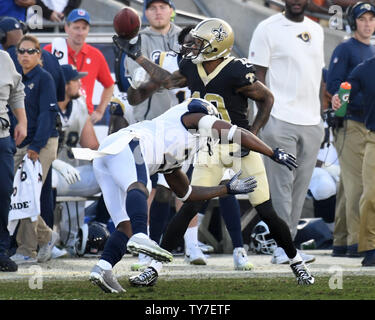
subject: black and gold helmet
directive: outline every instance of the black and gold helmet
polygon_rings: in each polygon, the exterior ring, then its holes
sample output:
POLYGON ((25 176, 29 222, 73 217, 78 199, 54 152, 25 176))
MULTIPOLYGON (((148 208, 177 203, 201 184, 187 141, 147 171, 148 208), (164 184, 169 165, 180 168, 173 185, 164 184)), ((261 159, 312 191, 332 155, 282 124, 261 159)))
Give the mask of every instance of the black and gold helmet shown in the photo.
POLYGON ((190 59, 195 63, 202 63, 200 62, 215 60, 219 58, 224 58, 230 55, 234 42, 234 34, 230 25, 222 19, 214 18, 206 19, 201 22, 193 29, 190 32, 192 36, 195 40, 195 44, 190 48, 189 53, 184 56, 184 58, 190 59))

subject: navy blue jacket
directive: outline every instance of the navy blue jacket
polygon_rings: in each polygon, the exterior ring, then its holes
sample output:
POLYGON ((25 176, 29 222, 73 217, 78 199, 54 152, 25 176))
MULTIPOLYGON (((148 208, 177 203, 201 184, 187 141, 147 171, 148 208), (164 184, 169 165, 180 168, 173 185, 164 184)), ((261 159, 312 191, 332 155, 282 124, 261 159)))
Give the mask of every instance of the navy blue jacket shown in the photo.
POLYGON ((375 131, 375 83, 374 79, 375 71, 375 56, 358 65, 352 72, 349 76, 348 80, 351 84, 352 88, 349 100, 354 99, 360 94, 361 94, 365 108, 365 125, 368 130, 375 131))
MULTIPOLYGON (((348 77, 352 70, 359 64, 375 55, 375 46, 371 45, 367 45, 359 41, 352 37, 337 46, 332 55, 327 75, 327 91, 332 94, 334 94, 338 92, 340 84, 348 80, 348 77)), ((346 118, 360 122, 364 122, 365 112, 365 107, 362 103, 362 99, 361 94, 357 94, 355 98, 350 103, 348 106, 346 118)))
POLYGON ((25 107, 27 119, 27 136, 20 145, 20 148, 30 144, 28 148, 39 153, 41 149, 45 146, 49 138, 53 136, 58 136, 56 128, 56 118, 58 109, 56 97, 56 91, 53 79, 49 72, 44 69, 38 65, 25 75, 22 73, 23 79, 22 81, 25 86, 25 107))
MULTIPOLYGON (((57 58, 54 55, 47 51, 42 49, 41 51, 42 57, 43 68, 49 72, 52 76, 55 83, 57 99, 57 101, 65 101, 65 81, 63 73, 57 58)), ((11 57, 15 64, 16 70, 22 75, 22 68, 18 61, 17 57, 16 48, 15 46, 12 46, 7 49, 7 51, 11 57)))

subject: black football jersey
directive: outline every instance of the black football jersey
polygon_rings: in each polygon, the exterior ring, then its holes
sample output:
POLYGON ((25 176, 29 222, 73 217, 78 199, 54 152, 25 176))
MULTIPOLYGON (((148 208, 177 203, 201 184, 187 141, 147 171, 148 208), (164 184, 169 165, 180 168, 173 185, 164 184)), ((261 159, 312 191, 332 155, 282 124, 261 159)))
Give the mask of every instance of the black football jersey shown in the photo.
POLYGON ((202 64, 194 64, 191 60, 183 59, 179 64, 180 73, 187 78, 187 85, 191 91, 193 97, 202 98, 215 105, 222 116, 224 120, 243 128, 248 129, 249 125, 247 114, 248 104, 247 97, 235 92, 237 89, 247 85, 253 84, 256 80, 254 66, 246 58, 238 59, 234 57, 229 57, 222 62, 213 72, 207 75, 202 64))

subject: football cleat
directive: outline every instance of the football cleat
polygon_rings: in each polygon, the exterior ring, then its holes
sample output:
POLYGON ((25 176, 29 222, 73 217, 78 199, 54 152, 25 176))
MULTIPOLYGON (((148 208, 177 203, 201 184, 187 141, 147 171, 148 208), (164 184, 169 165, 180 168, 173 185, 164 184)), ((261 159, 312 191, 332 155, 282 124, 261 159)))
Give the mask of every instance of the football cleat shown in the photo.
POLYGON ((205 265, 207 264, 207 260, 205 256, 199 246, 193 246, 195 247, 187 248, 186 247, 186 251, 185 258, 187 262, 193 265, 205 265))
POLYGON ((303 261, 300 261, 290 265, 291 268, 295 276, 296 276, 297 282, 300 285, 310 285, 314 284, 315 279, 314 278, 310 273, 310 272, 303 261))
POLYGON ((141 233, 137 233, 130 238, 127 244, 127 249, 132 253, 143 253, 149 256, 158 261, 165 262, 171 262, 173 259, 173 255, 168 251, 163 249, 154 241, 145 235, 141 233))
POLYGON ((235 248, 233 252, 234 266, 235 270, 237 270, 248 271, 253 269, 253 264, 248 261, 248 259, 246 251, 243 247, 237 247, 239 248, 235 248))
POLYGON ((100 287, 104 292, 109 293, 118 293, 125 292, 127 291, 123 288, 121 286, 113 274, 112 270, 105 270, 101 268, 97 265, 95 265, 91 271, 89 279, 90 281, 100 287))
POLYGON ((136 276, 129 277, 129 281, 132 286, 141 287, 151 286, 155 285, 156 282, 158 278, 158 274, 156 270, 152 267, 147 267, 143 272, 136 276))

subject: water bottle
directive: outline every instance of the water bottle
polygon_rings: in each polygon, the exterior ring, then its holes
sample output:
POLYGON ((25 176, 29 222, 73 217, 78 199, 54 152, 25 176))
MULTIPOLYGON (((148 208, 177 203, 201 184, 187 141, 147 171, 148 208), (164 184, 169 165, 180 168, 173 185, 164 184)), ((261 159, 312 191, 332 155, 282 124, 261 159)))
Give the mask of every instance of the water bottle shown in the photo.
POLYGON ((335 115, 338 117, 344 117, 346 114, 347 107, 349 99, 350 92, 351 88, 351 84, 347 82, 342 82, 344 83, 341 83, 338 94, 341 104, 340 108, 335 111, 335 115))

